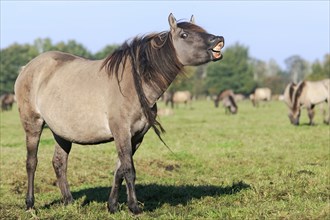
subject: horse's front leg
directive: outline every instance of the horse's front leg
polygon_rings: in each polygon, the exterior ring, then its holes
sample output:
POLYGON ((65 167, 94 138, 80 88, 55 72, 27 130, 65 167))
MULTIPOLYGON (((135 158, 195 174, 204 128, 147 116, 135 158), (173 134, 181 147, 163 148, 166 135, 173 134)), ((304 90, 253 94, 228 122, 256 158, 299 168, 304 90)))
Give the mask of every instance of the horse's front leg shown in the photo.
POLYGON ((314 107, 313 105, 307 108, 307 109, 309 120, 309 125, 314 125, 313 119, 315 114, 314 107))
POLYGON ((121 164, 120 160, 118 160, 117 165, 117 167, 114 174, 114 178, 110 194, 108 201, 108 209, 110 213, 115 213, 118 209, 118 196, 121 185, 123 181, 123 172, 120 170, 121 164))
POLYGON ((128 197, 128 206, 131 212, 135 214, 141 213, 141 209, 138 207, 138 203, 135 190, 135 180, 136 176, 134 167, 133 156, 136 150, 142 141, 142 137, 139 142, 135 143, 131 143, 130 138, 120 143, 117 140, 116 145, 119 159, 117 164, 117 168, 114 175, 114 179, 113 183, 108 202, 108 209, 110 213, 115 213, 118 209, 118 196, 120 187, 122 182, 124 178, 126 182, 127 193, 128 197))
POLYGON ((326 108, 323 109, 323 113, 324 123, 328 125, 330 124, 330 100, 328 97, 327 105, 328 103, 328 108, 326 112, 326 108))

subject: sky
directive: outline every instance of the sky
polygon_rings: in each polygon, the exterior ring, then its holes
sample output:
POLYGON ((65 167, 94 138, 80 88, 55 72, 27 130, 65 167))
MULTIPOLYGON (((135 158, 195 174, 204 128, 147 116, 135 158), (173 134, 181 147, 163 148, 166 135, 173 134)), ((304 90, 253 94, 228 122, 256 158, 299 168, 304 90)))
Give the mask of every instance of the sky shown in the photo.
POLYGON ((224 36, 225 40, 225 47, 238 43, 249 48, 249 56, 268 62, 272 58, 283 68, 285 68, 285 59, 296 54, 310 62, 317 60, 323 61, 325 54, 329 53, 329 28, 330 12, 329 0, 317 1, 267 1, 186 1, 79 1, 29 1, 1 0, 1 35, 0 48, 4 49, 14 43, 22 44, 27 43, 32 44, 36 38, 50 38, 54 44, 63 41, 73 40, 84 45, 90 52, 94 53, 99 51, 109 44, 120 44, 129 39, 138 35, 169 30, 168 15, 172 12, 177 20, 188 20, 194 14, 196 23, 212 34, 224 36))

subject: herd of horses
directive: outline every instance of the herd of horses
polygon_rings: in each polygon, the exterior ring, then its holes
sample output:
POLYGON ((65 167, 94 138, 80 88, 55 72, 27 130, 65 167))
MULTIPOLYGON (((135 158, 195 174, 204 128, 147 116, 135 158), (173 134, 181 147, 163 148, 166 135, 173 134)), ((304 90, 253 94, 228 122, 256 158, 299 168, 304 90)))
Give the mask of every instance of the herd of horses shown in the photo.
MULTIPOLYGON (((309 125, 314 125, 314 117, 315 113, 314 106, 321 104, 323 111, 323 118, 324 123, 329 124, 330 122, 330 78, 318 81, 309 81, 305 80, 298 83, 299 84, 289 83, 286 87, 282 99, 286 104, 289 110, 288 118, 293 125, 299 125, 299 120, 302 107, 307 109, 309 120, 309 125), (327 107, 323 107, 323 103, 327 103, 327 107)), ((236 114, 238 111, 237 101, 244 99, 241 94, 236 94, 231 90, 226 89, 220 92, 214 99, 214 104, 216 108, 219 107, 220 101, 225 110, 225 114, 236 114)), ((252 94, 249 97, 254 107, 258 107, 261 102, 268 102, 272 100, 272 91, 268 88, 256 88, 252 94)), ((171 102, 173 107, 175 102, 177 104, 182 102, 187 103, 191 102, 192 97, 190 91, 178 91, 171 95, 165 94, 164 99, 165 103, 171 102), (180 94, 180 99, 175 98, 176 94, 180 94)))
MULTIPOLYGON (((330 124, 330 79, 326 79, 318 81, 309 81, 305 80, 300 82, 297 84, 290 82, 286 87, 283 96, 283 100, 286 104, 289 111, 288 115, 290 122, 294 125, 299 125, 299 120, 302 108, 306 108, 308 114, 309 120, 309 125, 314 125, 314 118, 315 112, 314 107, 319 104, 322 105, 323 113, 323 122, 326 124, 330 124), (325 103, 328 105, 324 108, 323 103, 325 103)), ((235 99, 235 95, 232 90, 226 90, 221 92, 214 100, 215 106, 218 107, 219 101, 222 101, 223 106, 226 110, 226 113, 230 111, 233 115, 237 113, 237 105, 235 99)), ((253 106, 257 107, 261 101, 270 101, 272 98, 272 91, 268 88, 256 88, 254 92, 249 97, 253 105, 253 106)))
MULTIPOLYGON (((40 138, 43 129, 46 123, 53 134, 55 142, 55 150, 52 162, 62 196, 65 204, 71 203, 73 199, 67 179, 67 166, 69 154, 73 143, 90 145, 114 141, 118 155, 118 161, 107 205, 108 211, 113 214, 119 208, 118 203, 119 191, 124 180, 126 185, 128 209, 135 215, 142 211, 138 204, 135 188, 135 181, 136 177, 133 156, 141 144, 147 131, 152 128, 162 141, 160 134, 165 131, 157 119, 157 102, 173 81, 177 75, 183 72, 184 66, 195 66, 223 59, 221 51, 224 46, 224 38, 209 33, 195 23, 193 15, 189 21, 177 22, 172 13, 168 17, 169 31, 149 34, 127 41, 113 53, 101 60, 91 60, 66 53, 53 51, 43 53, 32 60, 22 68, 15 83, 15 95, 22 125, 25 132, 27 155, 26 166, 28 181, 26 198, 25 202, 27 209, 32 209, 35 203, 34 190, 34 180, 38 159, 37 155, 40 138)), ((329 101, 329 80, 314 83, 305 81, 298 84, 290 84, 287 89, 287 97, 286 102, 291 110, 290 119, 295 124, 299 123, 300 108, 301 104, 308 109, 312 124, 313 111, 314 106, 323 101, 329 101)), ((218 108, 220 101, 228 113, 236 114, 238 110, 235 94, 232 90, 224 90, 213 101, 218 108)), ((174 106, 174 103, 190 103, 193 96, 187 90, 168 95, 167 102, 174 106)), ((266 89, 257 89, 250 98, 256 107, 260 101, 269 101, 271 93, 266 89)), ((13 102, 8 105, 10 97, 3 96, 1 100, 1 108, 7 110, 11 107, 13 102)))

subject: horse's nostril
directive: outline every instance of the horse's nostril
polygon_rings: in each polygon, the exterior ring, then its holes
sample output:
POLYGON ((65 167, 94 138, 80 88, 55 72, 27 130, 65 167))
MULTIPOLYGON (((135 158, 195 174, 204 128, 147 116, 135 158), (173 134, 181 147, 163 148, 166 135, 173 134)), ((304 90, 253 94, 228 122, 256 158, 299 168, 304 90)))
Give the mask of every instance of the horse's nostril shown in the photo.
POLYGON ((212 44, 216 39, 218 37, 214 36, 211 36, 209 39, 209 40, 212 44))

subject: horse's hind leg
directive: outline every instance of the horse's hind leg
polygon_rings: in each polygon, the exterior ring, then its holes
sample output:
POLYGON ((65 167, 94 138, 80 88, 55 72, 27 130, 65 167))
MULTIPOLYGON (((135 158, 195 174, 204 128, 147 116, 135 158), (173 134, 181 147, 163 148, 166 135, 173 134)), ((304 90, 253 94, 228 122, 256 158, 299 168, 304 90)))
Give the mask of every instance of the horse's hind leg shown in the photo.
POLYGON ((53 163, 53 167, 55 171, 57 179, 57 182, 62 194, 64 203, 67 204, 71 203, 73 200, 73 198, 70 191, 69 186, 67 179, 67 166, 68 156, 71 149, 72 143, 65 140, 54 134, 54 137, 56 141, 55 148, 55 150, 52 162, 53 163))
POLYGON ((28 210, 34 207, 34 183, 35 173, 38 161, 37 156, 39 142, 43 127, 44 121, 36 114, 30 113, 32 114, 25 114, 20 111, 22 123, 26 134, 26 142, 27 154, 26 167, 28 179, 28 189, 26 197, 26 206, 28 210))
POLYGON ((328 105, 328 106, 327 110, 325 106, 325 108, 323 108, 323 104, 322 102, 323 114, 323 122, 328 125, 330 124, 330 101, 329 99, 327 100, 326 101, 328 105))

